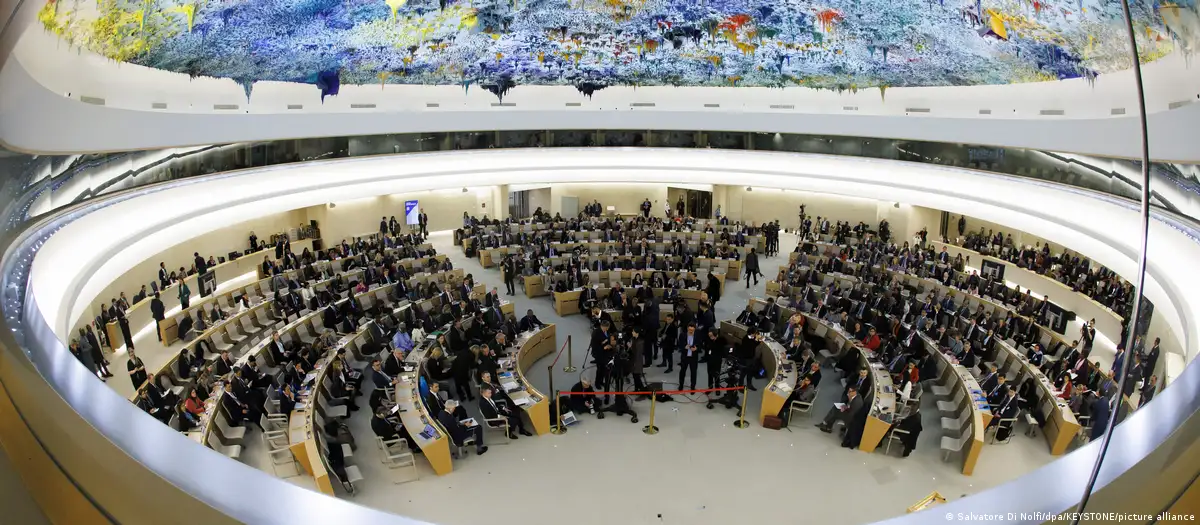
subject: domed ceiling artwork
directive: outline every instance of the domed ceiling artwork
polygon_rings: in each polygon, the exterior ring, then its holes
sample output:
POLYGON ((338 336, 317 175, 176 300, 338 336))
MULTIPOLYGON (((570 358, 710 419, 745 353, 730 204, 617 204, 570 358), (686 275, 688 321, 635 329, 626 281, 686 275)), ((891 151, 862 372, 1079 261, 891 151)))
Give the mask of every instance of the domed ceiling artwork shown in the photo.
MULTIPOLYGON (((1120 1, 1103 0, 49 0, 39 13, 43 26, 67 42, 110 59, 188 75, 233 79, 250 91, 256 81, 313 83, 331 95, 343 84, 401 84, 479 86, 501 95, 517 85, 574 86, 586 95, 608 86, 711 86, 804 87, 845 90, 918 86, 964 86, 1087 78, 1131 67, 1120 1)), ((1195 0, 1131 2, 1142 61, 1150 61, 1187 45, 1181 27, 1195 19, 1195 0)))

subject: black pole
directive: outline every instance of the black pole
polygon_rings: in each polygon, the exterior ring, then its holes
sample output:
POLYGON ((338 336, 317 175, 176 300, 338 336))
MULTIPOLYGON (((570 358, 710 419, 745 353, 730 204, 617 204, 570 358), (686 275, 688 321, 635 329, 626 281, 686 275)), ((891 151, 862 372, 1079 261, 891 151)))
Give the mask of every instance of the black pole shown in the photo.
MULTIPOLYGON (((1115 403, 1115 407, 1110 407, 1110 421, 1101 440, 1100 451, 1077 509, 1081 512, 1085 510, 1093 491, 1117 422, 1120 418, 1120 412, 1124 405, 1121 400, 1131 364, 1134 359, 1132 343, 1138 331, 1138 324, 1145 281, 1149 220, 1150 164, 1147 121, 1143 82, 1137 44, 1128 0, 1122 0, 1123 14, 1131 52, 1139 115, 1141 139, 1141 160, 1142 180, 1140 210, 1141 216, 1141 235, 1137 279, 1131 316, 1128 320, 1130 329, 1123 343, 1126 351, 1132 353, 1123 360, 1121 368, 1118 372, 1116 391, 1110 403, 1115 403)), ((1078 525, 1083 514, 1076 513, 1071 525, 1078 525)))

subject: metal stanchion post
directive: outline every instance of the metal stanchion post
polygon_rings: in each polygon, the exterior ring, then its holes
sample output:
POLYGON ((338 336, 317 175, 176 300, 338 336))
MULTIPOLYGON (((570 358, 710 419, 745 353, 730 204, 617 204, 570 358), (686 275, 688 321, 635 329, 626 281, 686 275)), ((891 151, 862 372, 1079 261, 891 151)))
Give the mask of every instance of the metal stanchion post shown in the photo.
POLYGON ((649 424, 642 429, 645 434, 652 435, 657 434, 659 430, 658 427, 654 426, 655 419, 656 399, 656 392, 652 394, 649 424))
POLYGON ((555 401, 556 413, 555 424, 551 427, 550 432, 555 435, 560 435, 567 432, 567 428, 562 425, 561 396, 557 391, 553 391, 555 396, 555 401))
POLYGON ((745 428, 749 425, 745 420, 745 414, 746 406, 748 399, 747 390, 744 385, 742 389, 742 394, 743 398, 740 411, 739 418, 738 420, 734 422, 735 427, 740 428, 745 428))
POLYGON ((573 366, 573 358, 572 339, 571 335, 568 335, 567 345, 568 359, 568 363, 563 369, 564 372, 571 373, 576 372, 577 368, 573 366))

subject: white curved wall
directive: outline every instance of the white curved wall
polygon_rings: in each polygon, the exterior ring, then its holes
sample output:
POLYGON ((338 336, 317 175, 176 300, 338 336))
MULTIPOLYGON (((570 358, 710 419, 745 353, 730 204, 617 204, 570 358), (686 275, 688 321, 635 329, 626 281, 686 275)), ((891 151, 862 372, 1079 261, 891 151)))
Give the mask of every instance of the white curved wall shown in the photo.
MULTIPOLYGON (((43 312, 53 312, 48 323, 61 337, 109 283, 155 253, 202 233, 260 216, 326 203, 406 191, 483 185, 605 181, 719 183, 735 180, 748 185, 785 188, 897 201, 971 215, 1034 234, 1079 251, 1126 277, 1135 273, 1138 214, 1125 203, 1062 186, 1034 185, 1027 181, 958 169, 897 162, 805 155, 709 150, 639 150, 494 150, 341 160, 247 171, 191 181, 109 206, 63 228, 47 242, 33 263, 32 290, 43 312)), ((1193 357, 1197 351, 1196 322, 1200 299, 1185 291, 1200 289, 1200 276, 1190 266, 1200 258, 1200 245, 1166 224, 1151 221, 1150 272, 1146 291, 1166 332, 1164 347, 1193 357)))
MULTIPOLYGON (((16 149, 41 152, 107 151, 306 137, 379 134, 427 131, 468 131, 506 129, 653 129, 751 131, 893 138, 1014 147, 1125 157, 1140 156, 1136 98, 1131 71, 1102 75, 1091 83, 1083 80, 968 87, 890 88, 883 97, 877 89, 840 93, 807 89, 626 87, 607 88, 586 99, 573 88, 521 86, 509 92, 504 101, 515 106, 495 107, 496 97, 478 87, 465 92, 459 86, 342 86, 340 95, 322 100, 315 86, 274 82, 257 83, 248 101, 242 87, 227 79, 199 78, 116 62, 72 48, 37 26, 25 32, 0 74, 0 143, 16 149), (103 99, 104 106, 81 103, 81 97, 103 99), (235 106, 234 110, 214 110, 217 104, 235 106), (166 104, 166 109, 152 109, 154 103, 166 104), (1043 115, 1045 109, 1063 113, 1043 115)), ((1169 110, 1173 104, 1196 102, 1200 96, 1200 73, 1179 53, 1144 66, 1154 159, 1200 162, 1200 151, 1191 140, 1191 124, 1200 118, 1200 104, 1169 110)))

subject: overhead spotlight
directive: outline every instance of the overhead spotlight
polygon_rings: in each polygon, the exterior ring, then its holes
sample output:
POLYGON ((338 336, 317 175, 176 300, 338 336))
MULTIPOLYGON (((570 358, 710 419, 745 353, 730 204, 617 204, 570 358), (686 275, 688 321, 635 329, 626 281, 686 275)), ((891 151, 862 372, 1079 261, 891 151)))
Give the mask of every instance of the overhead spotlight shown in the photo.
POLYGON ((749 186, 747 186, 746 189, 747 192, 753 191, 753 188, 749 186))
POLYGON ((898 208, 900 207, 900 203, 899 202, 895 202, 894 204, 894 208, 898 208))
POLYGON ((468 188, 464 187, 462 189, 463 194, 464 193, 468 193, 468 188))

